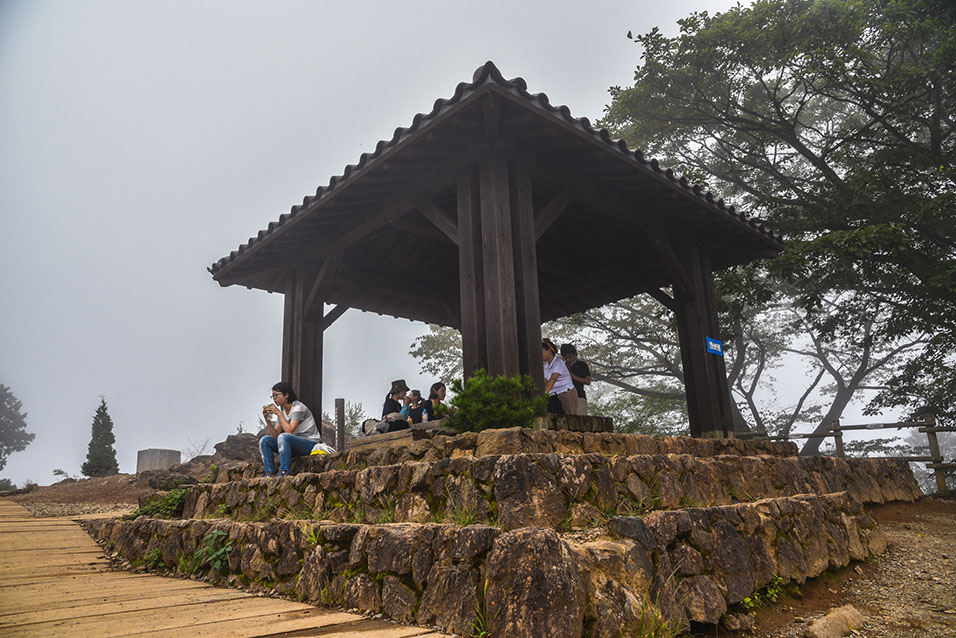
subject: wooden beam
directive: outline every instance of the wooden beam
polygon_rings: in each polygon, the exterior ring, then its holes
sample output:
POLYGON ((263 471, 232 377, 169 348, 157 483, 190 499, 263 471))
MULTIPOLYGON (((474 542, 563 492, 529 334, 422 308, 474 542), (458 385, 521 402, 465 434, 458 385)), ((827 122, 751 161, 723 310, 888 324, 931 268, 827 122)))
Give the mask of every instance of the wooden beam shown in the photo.
POLYGON ((653 232, 650 236, 651 244, 657 253, 661 257, 661 261, 671 279, 673 285, 682 287, 685 293, 693 301, 696 297, 696 288, 687 271, 668 240, 653 232))
POLYGON ((676 305, 675 300, 661 289, 651 287, 647 292, 647 294, 659 302, 672 312, 676 310, 676 305))
POLYGON ((550 200, 534 218, 533 222, 535 239, 539 239, 567 207, 573 198, 571 189, 565 188, 557 192, 555 196, 550 200))
POLYGON ((324 331, 327 329, 351 307, 349 304, 341 303, 334 307, 330 312, 326 313, 319 323, 320 330, 324 331))
POLYGON ((304 306, 307 320, 313 319, 316 311, 316 300, 324 298, 326 295, 321 293, 327 293, 328 285, 332 275, 337 268, 339 260, 339 253, 338 251, 327 256, 324 260, 311 286, 304 306))
POLYGON ((493 143, 499 139, 501 131, 501 116, 500 105, 496 97, 491 94, 486 94, 482 99, 483 132, 485 140, 493 143))
POLYGON ((345 248, 379 228, 397 219, 414 206, 415 201, 424 197, 430 197, 447 188, 457 173, 456 161, 451 160, 440 162, 378 207, 373 210, 366 219, 340 235, 333 233, 330 240, 341 249, 345 248))
POLYGON ((444 234, 455 244, 459 245, 459 238, 457 224, 450 219, 441 208, 436 205, 429 199, 422 198, 415 201, 415 208, 444 234))
POLYGON ((430 223, 422 223, 406 215, 406 216, 390 223, 389 226, 398 232, 411 233, 415 235, 445 244, 450 244, 448 237, 434 228, 430 223))

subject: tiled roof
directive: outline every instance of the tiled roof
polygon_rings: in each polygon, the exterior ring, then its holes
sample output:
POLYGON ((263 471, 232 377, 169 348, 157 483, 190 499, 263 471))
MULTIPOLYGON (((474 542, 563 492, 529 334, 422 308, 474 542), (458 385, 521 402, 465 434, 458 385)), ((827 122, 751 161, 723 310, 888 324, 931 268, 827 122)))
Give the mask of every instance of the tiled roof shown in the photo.
POLYGON ((527 84, 523 78, 505 79, 495 65, 489 61, 476 70, 470 83, 458 83, 452 98, 436 100, 430 113, 415 115, 410 126, 397 128, 390 140, 379 141, 372 153, 362 153, 357 164, 347 165, 342 175, 331 177, 327 186, 317 188, 315 194, 304 197, 302 203, 292 206, 290 212, 282 215, 246 242, 212 265, 208 270, 215 277, 225 268, 251 251, 256 245, 281 233, 289 224, 306 215, 331 197, 418 131, 438 117, 477 92, 491 84, 518 98, 529 106, 572 127, 613 153, 641 168, 664 184, 669 185, 716 214, 756 234, 779 251, 783 245, 781 236, 767 228, 759 219, 749 217, 682 176, 678 176, 669 168, 662 168, 656 159, 646 159, 640 150, 631 150, 623 140, 613 139, 606 129, 595 129, 587 118, 574 118, 566 105, 553 106, 545 93, 533 94, 527 91, 527 84))

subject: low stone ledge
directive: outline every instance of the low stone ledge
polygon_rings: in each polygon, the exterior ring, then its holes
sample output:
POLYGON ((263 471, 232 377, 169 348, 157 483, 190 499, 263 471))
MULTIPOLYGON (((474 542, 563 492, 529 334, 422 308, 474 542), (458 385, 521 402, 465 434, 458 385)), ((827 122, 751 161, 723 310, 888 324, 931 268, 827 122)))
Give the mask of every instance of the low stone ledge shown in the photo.
POLYGON ((612 515, 643 514, 655 510, 722 505, 807 493, 821 494, 844 491, 862 503, 917 499, 920 490, 906 462, 893 460, 820 457, 645 455, 612 457, 591 453, 571 455, 557 454, 492 455, 369 467, 358 471, 338 470, 301 474, 288 478, 252 479, 226 484, 202 485, 189 488, 184 513, 185 518, 228 517, 240 520, 260 520, 277 516, 370 523, 387 522, 473 521, 494 524, 507 530, 530 526, 570 529, 602 524, 612 515))
MULTIPOLYGON (((507 428, 465 433, 457 436, 440 435, 402 445, 353 450, 329 455, 317 455, 293 459, 292 470, 296 472, 320 473, 334 469, 355 470, 373 466, 397 464, 414 461, 434 462, 453 458, 526 453, 572 455, 592 453, 614 456, 677 454, 705 457, 721 455, 790 457, 797 455, 797 446, 792 442, 748 441, 737 439, 701 439, 689 437, 659 437, 643 435, 542 430, 526 428, 507 428)), ((230 470, 219 477, 219 482, 259 477, 262 473, 262 462, 253 459, 245 468, 230 470)))
POLYGON ((311 603, 355 607, 406 622, 413 621, 468 635, 480 610, 492 635, 618 638, 653 623, 717 622, 730 607, 775 578, 799 582, 885 549, 885 539, 859 503, 844 493, 771 499, 729 506, 655 512, 645 517, 612 518, 608 536, 584 543, 550 529, 527 528, 506 532, 485 525, 409 524, 368 525, 283 521, 248 523, 219 520, 98 519, 84 524, 94 538, 135 565, 182 574, 196 574, 256 590, 275 590, 311 603))

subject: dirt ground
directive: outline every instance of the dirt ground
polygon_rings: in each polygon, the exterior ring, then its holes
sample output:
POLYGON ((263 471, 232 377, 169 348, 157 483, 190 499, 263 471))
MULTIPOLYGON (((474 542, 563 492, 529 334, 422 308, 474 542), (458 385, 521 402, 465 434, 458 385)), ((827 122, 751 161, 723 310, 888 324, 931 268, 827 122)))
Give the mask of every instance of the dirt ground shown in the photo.
POLYGON ((118 474, 114 476, 76 480, 68 479, 49 486, 41 486, 30 492, 7 497, 23 506, 35 516, 41 517, 54 516, 69 516, 136 508, 139 496, 151 490, 138 475, 118 474))
POLYGON ((830 571, 798 587, 793 587, 775 603, 769 603, 756 611, 754 630, 746 634, 729 632, 717 627, 698 627, 694 638, 714 637, 721 638, 746 635, 764 638, 803 638, 812 622, 837 606, 852 605, 865 617, 865 625, 852 635, 858 638, 956 638, 956 500, 926 497, 915 503, 896 503, 868 508, 886 534, 890 544, 886 553, 836 571, 830 571))
MULTIPOLYGON (((915 503, 896 503, 868 508, 888 537, 890 545, 883 555, 823 575, 798 587, 789 587, 786 594, 756 611, 754 630, 745 634, 729 632, 719 627, 697 627, 694 638, 724 638, 744 635, 765 638, 803 638, 811 622, 835 607, 852 604, 864 615, 867 624, 853 635, 859 638, 956 638, 956 499, 928 498, 915 503)), ((150 490, 134 475, 117 475, 110 477, 62 482, 24 494, 7 497, 21 504, 36 516, 70 516, 135 508, 139 495, 150 490)))

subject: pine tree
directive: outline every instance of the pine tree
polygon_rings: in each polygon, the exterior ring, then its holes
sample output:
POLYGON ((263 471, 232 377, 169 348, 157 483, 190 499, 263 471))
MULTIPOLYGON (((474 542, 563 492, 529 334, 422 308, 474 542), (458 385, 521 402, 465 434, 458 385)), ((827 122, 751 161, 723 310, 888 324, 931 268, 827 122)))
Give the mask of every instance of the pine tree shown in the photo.
POLYGON ((118 473, 118 466, 114 447, 115 439, 112 420, 108 413, 105 398, 101 396, 101 403, 97 409, 92 424, 92 434, 88 449, 87 459, 81 468, 82 474, 89 477, 113 475, 118 473))

